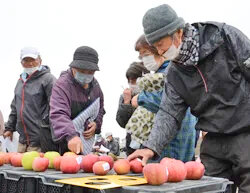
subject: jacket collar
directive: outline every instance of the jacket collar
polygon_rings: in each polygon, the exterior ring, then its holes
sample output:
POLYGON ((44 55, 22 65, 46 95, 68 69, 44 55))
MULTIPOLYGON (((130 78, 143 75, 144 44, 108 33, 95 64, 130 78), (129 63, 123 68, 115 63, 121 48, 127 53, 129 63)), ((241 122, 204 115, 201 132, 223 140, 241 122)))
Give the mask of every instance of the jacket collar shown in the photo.
POLYGON ((200 35, 199 36, 200 40, 199 61, 203 60, 205 58, 209 55, 221 45, 224 43, 224 40, 221 34, 221 30, 225 24, 224 23, 208 22, 206 23, 196 23, 192 24, 198 29, 200 35), (209 24, 211 25, 206 25, 209 24))

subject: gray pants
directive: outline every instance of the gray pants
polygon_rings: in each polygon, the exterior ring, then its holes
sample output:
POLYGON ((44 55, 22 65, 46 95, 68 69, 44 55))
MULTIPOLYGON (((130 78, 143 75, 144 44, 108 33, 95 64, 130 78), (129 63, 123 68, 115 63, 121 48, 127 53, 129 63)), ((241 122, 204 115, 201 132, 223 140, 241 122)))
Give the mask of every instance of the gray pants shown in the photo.
MULTIPOLYGON (((250 132, 231 136, 225 135, 216 135, 209 133, 206 135, 201 145, 201 155, 200 155, 202 163, 205 165, 205 175, 209 176, 226 178, 234 182, 239 189, 239 193, 250 193, 250 132)), ((235 186, 230 192, 235 192, 235 186)))

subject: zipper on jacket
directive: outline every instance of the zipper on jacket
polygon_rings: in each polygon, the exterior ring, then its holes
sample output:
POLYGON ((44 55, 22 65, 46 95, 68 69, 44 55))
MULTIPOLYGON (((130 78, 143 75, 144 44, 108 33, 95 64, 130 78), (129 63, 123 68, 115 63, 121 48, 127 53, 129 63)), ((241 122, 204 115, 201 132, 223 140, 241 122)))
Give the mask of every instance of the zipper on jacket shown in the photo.
POLYGON ((208 91, 207 84, 205 79, 202 73, 199 68, 195 65, 195 66, 199 73, 202 79, 204 84, 206 94, 208 91))
POLYGON ((26 83, 30 78, 37 70, 31 74, 26 80, 25 82, 21 79, 24 83, 22 89, 22 103, 20 111, 20 115, 23 126, 24 132, 27 140, 27 144, 28 146, 30 145, 30 141, 29 136, 27 132, 26 126, 24 122, 23 114, 24 104, 24 99, 25 95, 24 94, 24 90, 26 83))

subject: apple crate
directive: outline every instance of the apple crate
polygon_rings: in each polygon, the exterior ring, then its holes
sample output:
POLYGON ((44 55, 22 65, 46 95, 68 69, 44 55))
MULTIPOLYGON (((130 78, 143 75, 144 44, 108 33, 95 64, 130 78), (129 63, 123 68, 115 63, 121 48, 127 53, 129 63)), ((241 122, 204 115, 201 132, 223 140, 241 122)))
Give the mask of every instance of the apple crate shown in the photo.
POLYGON ((199 193, 203 192, 216 193, 222 193, 226 191, 227 187, 231 187, 229 186, 234 183, 232 182, 227 179, 223 178, 219 178, 204 176, 202 179, 198 180, 185 180, 181 182, 175 183, 171 183, 169 182, 164 184, 160 186, 143 185, 137 186, 129 186, 123 187, 123 193, 164 193, 171 193, 199 193))
POLYGON ((0 176, 0 185, 1 185, 0 189, 0 193, 24 193, 35 192, 35 189, 36 179, 32 177, 25 176, 21 176, 17 174, 11 174, 7 172, 9 171, 1 171, 0 176))
POLYGON ((48 173, 46 174, 53 173, 58 173, 58 171, 52 170, 47 170, 44 172, 35 172, 31 170, 25 170, 24 168, 20 167, 13 167, 9 165, 9 166, 4 167, 6 168, 2 170, 0 166, 0 184, 1 190, 0 188, 0 193, 36 193, 37 191, 37 183, 41 173, 48 173))

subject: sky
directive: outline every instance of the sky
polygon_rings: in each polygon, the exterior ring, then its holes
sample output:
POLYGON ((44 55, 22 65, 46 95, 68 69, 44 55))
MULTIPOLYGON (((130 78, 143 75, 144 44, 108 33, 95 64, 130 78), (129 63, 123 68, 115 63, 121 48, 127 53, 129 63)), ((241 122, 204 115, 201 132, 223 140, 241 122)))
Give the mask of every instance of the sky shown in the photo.
POLYGON ((134 45, 136 41, 143 32, 142 21, 143 16, 148 9, 165 3, 170 5, 177 12, 178 16, 183 17, 185 21, 189 23, 196 22, 215 21, 227 23, 236 27, 250 37, 250 26, 249 22, 250 16, 249 8, 250 2, 246 0, 211 0, 207 1, 197 0, 191 0, 187 1, 181 0, 106 0, 104 1, 98 0, 10 0, 0 0, 0 61, 1 69, 0 84, 1 92, 0 109, 3 113, 6 122, 10 111, 10 104, 14 96, 14 89, 19 76, 23 71, 20 61, 20 49, 26 46, 33 46, 39 49, 44 65, 48 65, 51 69, 51 72, 58 78, 61 72, 67 69, 73 58, 73 53, 77 47, 85 45, 96 49, 99 55, 99 65, 100 71, 94 74, 100 84, 104 94, 104 105, 106 112, 103 122, 102 134, 111 131, 115 137, 123 138, 127 132, 123 129, 115 121, 119 98, 122 93, 124 87, 127 87, 127 81, 125 75, 126 70, 131 63, 138 60, 138 54, 134 49, 134 45))

